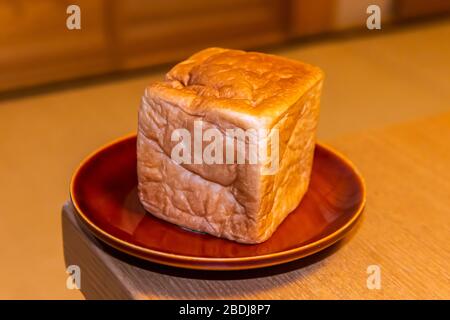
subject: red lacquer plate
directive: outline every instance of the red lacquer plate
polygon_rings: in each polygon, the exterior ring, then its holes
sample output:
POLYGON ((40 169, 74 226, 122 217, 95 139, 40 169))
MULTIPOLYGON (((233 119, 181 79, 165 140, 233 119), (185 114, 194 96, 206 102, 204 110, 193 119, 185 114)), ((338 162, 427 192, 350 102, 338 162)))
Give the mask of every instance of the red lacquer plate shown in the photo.
POLYGON ((98 238, 113 247, 130 255, 161 264, 191 269, 222 270, 252 269, 289 262, 315 253, 333 244, 345 236, 355 224, 362 212, 365 201, 365 190, 363 179, 352 164, 341 155, 327 147, 317 143, 314 158, 314 162, 309 189, 300 204, 283 222, 269 240, 261 244, 254 245, 242 244, 201 233, 192 232, 157 218, 144 210, 139 201, 137 194, 136 153, 136 136, 132 135, 118 140, 100 149, 83 161, 72 178, 70 190, 72 200, 81 222, 98 238))

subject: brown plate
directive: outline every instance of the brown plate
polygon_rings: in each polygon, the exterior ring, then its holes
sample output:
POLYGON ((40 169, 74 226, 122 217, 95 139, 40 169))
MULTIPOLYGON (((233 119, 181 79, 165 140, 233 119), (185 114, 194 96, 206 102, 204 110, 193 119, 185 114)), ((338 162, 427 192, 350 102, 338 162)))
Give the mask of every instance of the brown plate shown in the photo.
POLYGON ((70 190, 72 201, 82 222, 96 237, 119 250, 128 254, 161 264, 193 269, 226 270, 257 268, 284 263, 310 255, 331 245, 346 235, 355 224, 362 211, 365 200, 365 187, 362 179, 352 164, 342 156, 320 144, 316 145, 310 187, 299 206, 287 217, 270 239, 261 244, 254 245, 242 244, 208 235, 189 231, 178 226, 159 219, 146 212, 140 204, 137 194, 136 151, 136 136, 132 135, 118 140, 100 149, 84 160, 72 178, 70 190))

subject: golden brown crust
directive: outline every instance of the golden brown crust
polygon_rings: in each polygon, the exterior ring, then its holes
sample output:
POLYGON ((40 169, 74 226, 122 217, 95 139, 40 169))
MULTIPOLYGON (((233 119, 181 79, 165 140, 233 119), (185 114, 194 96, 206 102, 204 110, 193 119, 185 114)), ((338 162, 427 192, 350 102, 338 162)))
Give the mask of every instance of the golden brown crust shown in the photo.
POLYGON ((304 63, 266 54, 216 48, 212 48, 201 51, 177 65, 166 75, 165 81, 152 84, 146 89, 139 114, 138 159, 139 194, 144 207, 153 214, 168 221, 193 229, 245 243, 258 243, 267 239, 284 219, 299 203, 308 186, 315 140, 315 132, 319 109, 319 99, 323 74, 319 69, 304 63), (280 168, 275 175, 262 175, 262 166, 258 164, 212 164, 176 164, 170 157, 170 151, 174 145, 170 138, 172 130, 183 126, 192 133, 193 121, 203 120, 208 128, 215 128, 223 132, 230 128, 278 129, 280 138, 280 168))
POLYGON ((188 59, 178 64, 168 72, 164 81, 149 86, 148 91, 157 91, 161 94, 169 96, 179 100, 173 102, 178 103, 180 99, 187 102, 185 106, 187 112, 201 112, 206 109, 227 109, 231 112, 239 112, 260 117, 268 117, 275 121, 294 103, 317 83, 323 80, 323 72, 318 68, 302 62, 273 55, 218 48, 208 48, 195 54, 188 59), (187 108, 192 105, 192 109, 187 108))

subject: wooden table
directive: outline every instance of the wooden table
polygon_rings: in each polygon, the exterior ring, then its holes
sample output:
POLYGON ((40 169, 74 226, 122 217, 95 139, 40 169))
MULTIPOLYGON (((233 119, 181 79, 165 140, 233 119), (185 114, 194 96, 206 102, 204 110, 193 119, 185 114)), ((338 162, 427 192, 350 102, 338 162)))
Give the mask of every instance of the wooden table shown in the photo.
POLYGON ((104 245, 80 228, 70 203, 66 204, 62 213, 62 219, 65 259, 67 265, 77 264, 81 269, 81 290, 86 298, 179 299, 243 299, 379 299, 450 298, 450 113, 423 120, 354 134, 329 141, 331 145, 349 157, 361 171, 367 183, 367 204, 362 220, 350 236, 328 249, 311 257, 284 265, 252 271, 218 272, 191 271, 156 265, 128 257, 104 245), (368 289, 367 282, 371 265, 381 270, 380 289, 368 289))

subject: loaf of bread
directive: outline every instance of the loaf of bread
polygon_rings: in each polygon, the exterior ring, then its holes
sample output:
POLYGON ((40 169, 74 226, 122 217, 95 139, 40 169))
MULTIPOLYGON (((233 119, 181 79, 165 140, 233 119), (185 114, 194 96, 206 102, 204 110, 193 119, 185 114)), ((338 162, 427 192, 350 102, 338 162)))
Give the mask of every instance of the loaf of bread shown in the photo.
POLYGON ((315 134, 319 112, 319 100, 323 79, 323 72, 316 67, 300 62, 272 55, 219 48, 209 48, 195 54, 169 71, 163 81, 151 84, 145 91, 139 112, 137 150, 138 191, 141 202, 148 212, 162 219, 186 228, 243 243, 260 243, 268 239, 291 211, 298 206, 308 187, 315 144, 315 134), (214 152, 207 153, 208 145, 218 141, 221 133, 224 141, 215 145, 214 152), (257 161, 250 151, 258 150, 257 161), (247 151, 243 156, 240 147, 247 151))

